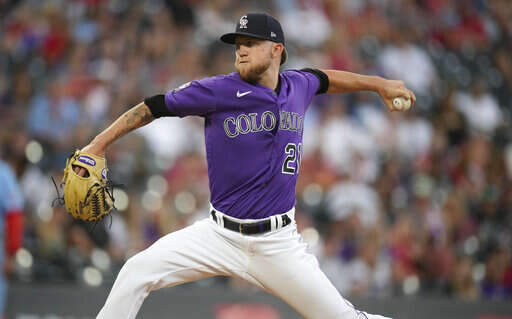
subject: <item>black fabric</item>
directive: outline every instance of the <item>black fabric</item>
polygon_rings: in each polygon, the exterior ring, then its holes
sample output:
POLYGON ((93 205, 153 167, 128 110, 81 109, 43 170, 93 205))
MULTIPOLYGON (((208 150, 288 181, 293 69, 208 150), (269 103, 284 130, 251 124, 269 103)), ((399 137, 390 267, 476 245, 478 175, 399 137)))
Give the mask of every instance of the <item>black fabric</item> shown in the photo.
POLYGON ((167 108, 165 104, 165 96, 162 94, 158 95, 156 95, 145 99, 144 102, 147 105, 151 112, 154 117, 157 118, 167 116, 173 116, 173 115, 167 108))
POLYGON ((244 35, 275 42, 285 44, 284 34, 281 25, 276 19, 269 15, 264 13, 249 13, 242 16, 238 22, 234 33, 228 33, 221 36, 221 41, 230 44, 235 44, 235 38, 239 35, 244 35))
MULTIPOLYGON (((237 24, 235 32, 223 34, 220 38, 221 41, 229 44, 235 44, 236 36, 243 35, 265 40, 271 41, 285 45, 284 33, 278 20, 265 13, 249 13, 242 16, 237 24)), ((282 66, 287 60, 288 54, 285 46, 282 54, 280 63, 282 66)))
MULTIPOLYGON (((271 230, 271 223, 270 219, 261 222, 247 223, 239 223, 228 218, 222 215, 224 228, 240 233, 247 235, 253 235, 258 234, 265 233, 271 230)), ((291 222, 291 219, 286 215, 282 215, 282 227, 288 226, 291 222)), ((218 223, 218 218, 215 210, 211 210, 211 214, 214 220, 218 223)))
POLYGON ((279 96, 281 89, 281 79, 279 75, 278 77, 278 83, 275 90, 274 90, 277 95, 278 96, 279 96))
POLYGON ((326 93, 329 87, 329 79, 327 75, 319 69, 305 68, 300 70, 300 71, 307 72, 314 74, 319 79, 320 83, 319 89, 317 90, 316 95, 326 93))

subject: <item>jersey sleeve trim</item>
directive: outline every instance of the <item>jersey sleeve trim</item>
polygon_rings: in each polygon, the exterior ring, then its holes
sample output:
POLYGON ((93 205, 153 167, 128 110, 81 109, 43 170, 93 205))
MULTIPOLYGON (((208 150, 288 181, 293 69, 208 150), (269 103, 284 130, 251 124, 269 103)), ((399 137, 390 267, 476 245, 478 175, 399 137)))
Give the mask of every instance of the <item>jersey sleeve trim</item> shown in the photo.
POLYGON ((323 94, 326 93, 329 87, 329 79, 327 75, 325 73, 318 69, 308 68, 304 68, 299 71, 306 72, 308 72, 313 74, 319 79, 320 83, 319 87, 315 95, 323 94))
POLYGON ((172 116, 176 116, 171 112, 170 112, 165 103, 165 95, 161 94, 160 94, 145 99, 144 102, 148 107, 155 118, 165 117, 172 116))

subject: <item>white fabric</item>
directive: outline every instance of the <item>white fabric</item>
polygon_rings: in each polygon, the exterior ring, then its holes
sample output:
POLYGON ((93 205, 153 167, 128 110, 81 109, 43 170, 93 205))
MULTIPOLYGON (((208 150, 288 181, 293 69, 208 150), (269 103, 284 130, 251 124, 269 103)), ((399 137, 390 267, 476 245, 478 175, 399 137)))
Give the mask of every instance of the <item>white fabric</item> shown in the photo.
MULTIPOLYGON (((150 292, 159 289, 218 275, 235 277, 246 280, 265 291, 282 299, 306 318, 336 319, 343 318, 350 319, 365 318, 362 312, 356 311, 339 293, 319 268, 317 259, 306 251, 306 247, 297 231, 295 222, 278 230, 255 236, 248 236, 219 227, 212 219, 205 219, 183 229, 164 236, 147 249, 130 258, 122 268, 104 305, 96 319, 135 318, 144 300, 150 292)), ((380 316, 366 315, 370 318, 385 318, 380 316)))
POLYGON ((335 167, 341 172, 347 173, 357 180, 362 180, 368 182, 373 182, 377 175, 378 170, 376 161, 377 155, 378 145, 366 128, 363 127, 354 121, 347 117, 330 119, 320 127, 321 141, 320 149, 322 153, 323 160, 327 163, 335 167))
POLYGON ((273 216, 270 218, 271 226, 271 231, 275 231, 277 228, 276 222, 276 218, 277 217, 273 216))
POLYGON ((395 140, 397 141, 398 151, 400 155, 409 158, 413 158, 428 153, 432 145, 432 141, 434 136, 434 130, 430 122, 426 121, 424 118, 416 117, 401 120, 395 130, 395 140))
POLYGON ((351 182, 345 182, 345 181, 334 185, 327 195, 327 210, 332 219, 337 220, 342 220, 350 216, 355 213, 357 214, 364 228, 373 227, 377 224, 379 217, 379 209, 381 202, 379 195, 374 189, 365 183, 351 182))
POLYGON ((328 40, 332 30, 329 20, 322 11, 314 8, 311 8, 307 10, 300 10, 285 12, 280 19, 284 30, 286 30, 286 38, 288 42, 294 42, 306 47, 318 47, 328 40))
POLYGON ((283 216, 281 215, 276 215, 277 223, 277 229, 279 229, 283 227, 283 218, 282 220, 283 216))
POLYGON ((464 93, 456 93, 454 99, 455 107, 463 114, 471 127, 472 128, 480 132, 487 133, 492 133, 501 122, 502 120, 502 112, 495 98, 489 94, 484 94, 477 96, 464 93))
POLYGON ((378 63, 386 77, 393 79, 400 79, 404 81, 406 85, 413 91, 424 95, 428 94, 430 87, 437 77, 436 69, 431 59, 423 49, 417 46, 410 44, 406 44, 402 46, 389 46, 385 48, 379 56, 378 63))

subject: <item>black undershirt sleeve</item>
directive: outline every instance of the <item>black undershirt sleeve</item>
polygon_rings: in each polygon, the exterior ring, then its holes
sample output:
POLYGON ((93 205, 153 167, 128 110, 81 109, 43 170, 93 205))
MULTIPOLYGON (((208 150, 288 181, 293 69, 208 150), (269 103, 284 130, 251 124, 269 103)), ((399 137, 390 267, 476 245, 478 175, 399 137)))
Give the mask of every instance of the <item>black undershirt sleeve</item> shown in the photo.
POLYGON ((319 80, 320 81, 320 85, 315 95, 326 93, 329 87, 329 79, 327 75, 325 73, 318 69, 309 68, 305 68, 300 70, 300 71, 307 72, 314 74, 319 80))
POLYGON ((165 96, 162 94, 158 95, 155 95, 151 97, 145 99, 144 102, 147 105, 151 112, 155 119, 156 118, 174 116, 167 108, 165 104, 165 96))

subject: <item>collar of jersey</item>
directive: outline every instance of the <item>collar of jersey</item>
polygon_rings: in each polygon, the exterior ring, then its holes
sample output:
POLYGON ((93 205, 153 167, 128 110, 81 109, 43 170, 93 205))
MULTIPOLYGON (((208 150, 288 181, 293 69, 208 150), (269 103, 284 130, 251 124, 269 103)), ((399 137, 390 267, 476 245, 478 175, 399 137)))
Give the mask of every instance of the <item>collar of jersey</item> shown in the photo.
POLYGON ((264 91, 271 92, 273 96, 278 97, 279 97, 281 91, 282 81, 281 77, 281 73, 278 74, 278 82, 277 86, 275 90, 273 90, 266 86, 262 85, 258 83, 253 84, 245 81, 241 79, 239 74, 237 73, 239 72, 234 72, 239 79, 248 85, 258 87, 264 90, 264 91))

